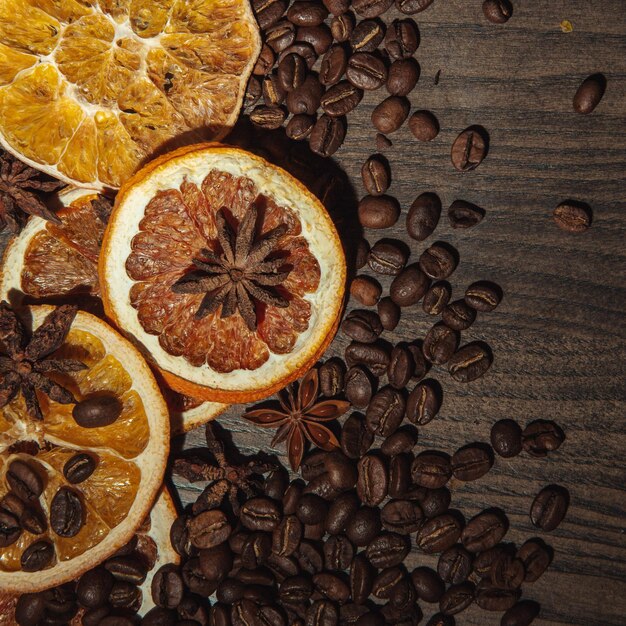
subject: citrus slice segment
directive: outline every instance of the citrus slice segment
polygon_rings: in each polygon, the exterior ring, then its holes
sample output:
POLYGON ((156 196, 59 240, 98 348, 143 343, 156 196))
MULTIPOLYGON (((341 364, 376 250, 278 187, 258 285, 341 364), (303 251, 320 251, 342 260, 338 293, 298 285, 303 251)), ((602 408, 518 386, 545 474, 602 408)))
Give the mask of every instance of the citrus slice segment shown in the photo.
POLYGON ((223 138, 235 123, 242 105, 246 85, 261 47, 257 23, 247 0, 102 0, 95 2, 80 0, 4 0, 0 5, 0 145, 29 164, 70 183, 99 190, 119 187, 145 159, 176 144, 223 138))
MULTIPOLYGON (((167 407, 149 367, 135 348, 101 320, 85 312, 78 312, 61 346, 49 356, 52 360, 77 359, 87 367, 71 371, 47 370, 46 376, 73 393, 77 402, 96 397, 113 397, 122 409, 112 422, 79 426, 72 413, 73 404, 62 404, 37 391, 43 419, 39 420, 28 410, 23 394, 19 393, 0 410, 0 508, 7 507, 7 496, 24 498, 19 486, 25 479, 14 468, 26 466, 40 477, 40 495, 31 490, 27 503, 35 508, 46 522, 36 531, 26 525, 14 536, 0 544, 0 588, 8 592, 38 591, 71 580, 107 557, 130 539, 150 509, 160 487, 169 448, 169 428, 167 407), (80 525, 69 530, 52 521, 53 500, 70 489, 82 512, 80 525), (93 471, 78 481, 71 480, 65 464, 79 453, 88 454, 93 471), (41 562, 34 561, 36 576, 32 573, 33 561, 26 560, 25 551, 43 540, 53 547, 52 557, 41 562), (32 571, 25 571, 24 561, 32 571)), ((29 307, 26 313, 32 317, 32 328, 37 329, 54 309, 47 305, 29 307)))
POLYGON ((304 186, 281 169, 241 149, 215 144, 205 144, 182 148, 152 162, 125 184, 119 193, 106 231, 99 263, 99 276, 105 311, 117 326, 134 337, 173 389, 192 396, 220 402, 243 402, 265 397, 305 372, 320 356, 333 337, 342 308, 346 272, 344 255, 336 229, 321 203, 304 186))

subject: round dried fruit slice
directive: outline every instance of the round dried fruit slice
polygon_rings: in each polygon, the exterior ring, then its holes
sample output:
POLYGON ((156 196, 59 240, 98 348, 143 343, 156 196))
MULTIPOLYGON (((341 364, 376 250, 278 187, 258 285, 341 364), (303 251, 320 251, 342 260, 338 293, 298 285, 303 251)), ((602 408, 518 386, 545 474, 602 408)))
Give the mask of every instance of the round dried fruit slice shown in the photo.
POLYGON ((138 341, 172 387, 183 394, 220 402, 243 402, 265 397, 303 374, 316 362, 334 336, 343 304, 346 270, 343 250, 336 229, 322 204, 300 183, 283 170, 243 150, 215 143, 183 148, 152 162, 125 184, 118 195, 106 232, 99 263, 100 284, 106 313, 118 327, 138 341))
POLYGON ((246 84, 260 50, 260 34, 248 0, 3 0, 0 4, 0 145, 32 166, 77 185, 98 189, 119 187, 148 157, 177 143, 222 138, 235 123, 242 103, 246 84))
POLYGON ((34 306, 22 312, 31 322, 21 322, 3 302, 0 306, 3 363, 0 388, 0 533, 0 588, 8 592, 38 591, 73 579, 114 552, 130 539, 147 514, 160 487, 170 445, 167 407, 149 367, 134 347, 100 319, 86 312, 75 313, 71 307, 34 306))
MULTIPOLYGON (((19 235, 12 239, 5 250, 0 277, 0 299, 7 300, 15 306, 46 303, 53 304, 77 302, 81 308, 102 316, 97 266, 102 240, 112 204, 109 200, 91 191, 79 188, 70 188, 58 194, 58 199, 63 208, 56 212, 62 224, 55 224, 38 217, 31 218, 19 235)), ((213 419, 227 408, 226 404, 196 400, 172 391, 159 376, 159 383, 170 411, 170 424, 173 435, 186 432, 213 419)))

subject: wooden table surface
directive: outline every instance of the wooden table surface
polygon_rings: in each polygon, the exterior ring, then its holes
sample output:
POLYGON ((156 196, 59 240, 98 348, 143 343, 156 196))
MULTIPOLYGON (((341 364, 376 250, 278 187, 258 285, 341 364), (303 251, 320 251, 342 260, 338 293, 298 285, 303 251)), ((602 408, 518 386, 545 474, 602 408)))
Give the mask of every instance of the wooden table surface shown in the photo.
MULTIPOLYGON (((557 420, 568 437, 561 449, 544 460, 522 455, 508 461, 498 457, 490 474, 475 483, 452 482, 453 506, 469 517, 489 506, 503 507, 512 525, 506 539, 519 543, 538 535, 555 548, 555 558, 548 572, 537 583, 524 585, 524 596, 542 603, 541 624, 626 625, 625 463, 624 450, 626 311, 625 249, 626 217, 626 23, 623 0, 514 0, 515 16, 503 27, 485 22, 478 0, 436 0, 430 9, 416 16, 422 39, 416 56, 421 66, 421 79, 411 98, 413 109, 431 109, 439 118, 442 133, 430 145, 414 140, 406 125, 391 136, 394 146, 386 152, 394 174, 390 192, 399 199, 404 212, 393 230, 365 233, 372 243, 382 236, 405 239, 415 261, 425 246, 407 238, 403 229, 406 210, 418 193, 437 191, 445 208, 456 198, 469 200, 485 208, 487 217, 474 230, 454 231, 444 218, 432 239, 447 241, 459 250, 460 264, 450 281, 458 298, 469 283, 482 278, 496 282, 504 290, 504 301, 494 313, 483 314, 462 340, 485 340, 494 351, 494 365, 484 378, 466 385, 454 382, 442 368, 431 372, 444 389, 444 403, 438 419, 421 429, 416 451, 433 447, 451 453, 466 442, 488 441, 491 424, 502 418, 514 418, 523 425, 538 418, 557 420), (559 483, 570 491, 571 503, 567 519, 552 533, 536 532, 527 515, 534 495, 547 483, 559 483), (490 154, 476 171, 461 174, 452 168, 449 157, 450 145, 459 132, 471 124, 482 124, 490 133, 490 154), (583 235, 569 235, 556 228, 550 216, 555 205, 568 198, 588 202, 594 211, 593 228, 583 235), (574 114, 570 100, 582 79, 599 70, 608 77, 608 91, 597 110, 587 117, 574 114), (563 19, 572 22, 573 32, 563 33, 559 25, 563 19)), ((336 214, 344 226, 353 223, 355 199, 363 192, 358 172, 364 159, 376 150, 369 116, 382 93, 368 94, 350 118, 347 140, 334 159, 355 186, 344 191, 336 214)), ((272 433, 238 419, 244 407, 232 406, 219 420, 245 455, 261 450, 283 455, 269 446, 272 433)), ((422 337, 432 323, 419 306, 406 311, 395 333, 386 333, 389 342, 422 337)), ((486 626, 499 624, 499 616, 473 608, 458 616, 458 625, 486 626)), ((203 428, 173 441, 173 452, 203 445, 203 428)), ((182 505, 194 500, 200 487, 176 480, 182 505)), ((414 549, 409 566, 437 562, 414 549)), ((346 341, 338 336, 329 353, 342 354, 346 341)), ((435 608, 423 604, 426 617, 435 608)))

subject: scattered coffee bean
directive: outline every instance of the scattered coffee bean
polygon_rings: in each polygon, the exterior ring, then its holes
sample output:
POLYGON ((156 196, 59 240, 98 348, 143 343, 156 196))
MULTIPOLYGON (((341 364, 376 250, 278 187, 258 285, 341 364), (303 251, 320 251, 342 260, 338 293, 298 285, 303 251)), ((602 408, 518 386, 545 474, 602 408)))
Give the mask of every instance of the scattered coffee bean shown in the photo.
POLYGON ((294 43, 295 39, 296 29, 294 25, 284 18, 283 20, 277 21, 269 28, 265 34, 265 43, 269 45, 278 55, 294 43))
POLYGON ((378 301, 378 314, 384 330, 393 331, 397 326, 400 320, 401 314, 399 306, 393 302, 393 300, 389 297, 385 297, 378 301))
POLYGON ((424 552, 428 554, 445 551, 457 542, 461 534, 462 527, 460 522, 453 514, 445 513, 426 521, 418 531, 416 539, 417 546, 424 552))
POLYGON ((369 244, 366 239, 361 238, 358 243, 356 252, 355 265, 356 269, 360 269, 365 266, 369 257, 370 248, 369 244))
POLYGON ((393 143, 386 136, 381 133, 376 133, 376 148, 380 153, 392 147, 393 143))
POLYGON ((23 511, 19 519, 19 523, 23 529, 35 535, 43 534, 47 529, 47 521, 44 513, 40 507, 29 506, 25 506, 23 511))
POLYGON ((269 28, 279 20, 287 9, 288 3, 286 0, 253 0, 252 5, 261 30, 266 30, 269 28))
POLYGON ((263 44, 262 48, 256 63, 253 69, 253 75, 258 76, 264 76, 270 72, 275 62, 275 54, 272 48, 266 44, 263 44))
POLYGON ((581 233, 587 231, 591 224, 591 210, 586 204, 571 202, 565 202, 560 204, 554 209, 553 216, 555 222, 561 230, 572 233, 581 233))
POLYGON ((464 297, 466 303, 474 309, 481 312, 489 312, 495 309, 499 304, 502 298, 502 293, 498 286, 485 281, 479 281, 471 284, 466 290, 464 297))
POLYGON ((367 454, 360 459, 358 466, 358 478, 356 487, 359 498, 366 506, 376 506, 382 502, 387 495, 388 489, 388 472, 384 460, 379 456, 372 454, 367 454))
MULTIPOLYGON (((250 114, 250 119, 258 126, 272 129, 271 122, 272 109, 279 107, 285 100, 287 93, 280 82, 276 73, 272 73, 264 77, 262 81, 262 92, 265 105, 256 107, 250 114), (268 107, 270 110, 269 114, 267 111, 268 107)), ((282 109, 279 110, 286 115, 282 109)))
POLYGON ((452 584, 459 584, 467 579, 472 569, 472 556, 463 546, 456 544, 441 554, 439 558, 437 569, 438 574, 444 582, 452 584))
POLYGON ((447 454, 435 451, 425 451, 416 456, 412 464, 411 471, 413 481, 418 485, 431 489, 436 489, 444 486, 452 475, 452 470, 450 458, 447 454))
POLYGON ((356 365, 350 368, 346 375, 346 384, 345 391, 347 399, 357 408, 367 408, 373 394, 373 385, 370 377, 364 367, 356 365))
POLYGON ((381 452, 387 456, 392 457, 401 454, 410 452, 413 448, 417 441, 418 436, 417 429, 410 425, 404 425, 386 438, 381 446, 381 452))
POLYGON ((262 90, 261 83, 257 77, 251 76, 248 83, 245 94, 244 102, 244 106, 247 108, 253 106, 260 99, 262 94, 262 90))
POLYGON ((339 495, 330 505, 326 520, 326 531, 331 535, 335 535, 343 533, 349 521, 354 515, 361 505, 358 498, 354 492, 349 492, 339 495))
POLYGON ((361 176, 365 189, 370 196, 379 196, 384 194, 389 188, 391 180, 391 176, 388 163, 381 155, 373 155, 366 160, 361 169, 361 176))
POLYGON ((302 114, 298 114, 291 117, 285 128, 286 133, 289 138, 298 141, 305 139, 310 135, 317 119, 313 116, 302 114))
POLYGON ((279 64, 277 73, 280 84, 286 93, 292 91, 302 85, 307 75, 307 66, 305 60, 299 55, 295 53, 290 53, 284 57, 279 64))
POLYGON ((502 514, 496 511, 487 510, 477 515, 468 522, 463 530, 461 537, 462 542, 465 548, 471 552, 482 552, 491 548, 501 541, 508 529, 508 522, 502 514))
POLYGON ((457 263, 454 255, 448 246, 439 243, 435 243, 425 250, 421 255, 419 259, 419 265, 422 270, 428 277, 439 280, 447 278, 453 273, 456 267, 457 263))
POLYGON ((603 74, 598 73, 587 77, 581 84, 576 92, 573 101, 574 110, 578 113, 583 114, 590 114, 597 107, 605 93, 607 81, 603 74))
POLYGON ((426 275, 417 264, 411 264, 404 269, 399 275, 395 277, 390 287, 390 297, 399 307, 411 306, 417 303, 422 297, 428 289, 430 282, 426 275))
POLYGON ((55 550, 53 544, 47 540, 39 540, 29 545, 22 554, 20 561, 21 569, 26 572, 33 572, 42 570, 51 565, 55 557, 55 550))
POLYGON ((493 585, 498 588, 511 590, 518 589, 524 581, 525 573, 525 569, 523 561, 505 552, 496 559, 491 569, 490 578, 493 585))
POLYGON ((0 547, 4 548, 9 546, 16 542, 20 536, 22 532, 18 517, 3 509, 0 512, 0 547))
POLYGON ((84 523, 85 512, 79 495, 74 491, 65 487, 61 487, 52 499, 50 506, 50 524, 53 531, 58 535, 62 537, 73 537, 77 535, 81 529, 84 523))
POLYGON ((518 423, 510 419, 504 419, 495 423, 491 430, 491 445, 497 454, 505 458, 510 458, 515 456, 521 452, 522 448, 522 430, 518 423))
POLYGON ((565 438, 563 431, 555 422, 548 420, 535 420, 527 425, 522 434, 522 443, 524 451, 536 457, 545 457, 550 452, 558 450, 565 438))
POLYGON ((397 130, 400 128, 408 116, 410 108, 410 104, 406 98, 397 96, 389 96, 375 107, 371 115, 372 123, 376 129, 382 133, 388 134, 397 130))
POLYGON ((249 116, 253 123, 262 128, 269 129, 276 129, 281 127, 286 118, 286 114, 284 110, 277 106, 257 106, 250 114, 249 116))
POLYGON ((459 584, 450 586, 443 594, 439 601, 439 605, 440 611, 446 615, 454 615, 459 613, 466 609, 474 600, 474 585, 469 582, 464 582, 459 584))
MULTIPOLYGON (((323 93, 323 87, 317 78, 309 73, 301 85, 288 93, 286 99, 286 104, 289 112, 295 115, 300 114, 315 115, 320 104, 323 93)), ((318 121, 313 131, 315 134, 315 129, 320 122, 324 117, 323 115, 318 121)), ((343 141, 343 136, 340 142, 343 141)))
POLYGON ((210 548, 220 544, 227 540, 231 532, 231 528, 224 513, 218 510, 210 510, 201 513, 188 520, 187 527, 189 534, 189 539, 196 548, 210 548))
POLYGON ((324 54, 329 49, 333 42, 332 35, 329 28, 325 23, 317 26, 301 26, 297 28, 296 35, 296 41, 310 44, 314 49, 317 55, 320 56, 324 54))
POLYGON ((411 579, 416 590, 419 599, 429 603, 438 602, 445 590, 445 585, 441 579, 435 571, 427 567, 417 567, 411 574, 411 579))
POLYGON ((336 604, 328 600, 321 599, 313 602, 306 611, 306 626, 337 626, 339 622, 339 616, 336 604))
POLYGON ((242 505, 240 517, 241 522, 247 529, 270 532, 279 525, 281 517, 281 513, 276 503, 272 499, 261 497, 257 497, 248 500, 242 505))
POLYGON ((321 3, 304 0, 297 0, 292 3, 287 12, 287 19, 298 26, 316 26, 322 24, 328 15, 328 9, 321 3))
MULTIPOLYGON (((387 91, 393 96, 407 96, 415 87, 418 81, 420 72, 418 63, 413 58, 407 59, 399 59, 393 62, 389 68, 386 84, 387 91)), ((415 116, 414 114, 409 120, 409 125, 412 131, 411 123, 415 116)))
POLYGON ((66 462, 63 468, 63 473, 67 481, 71 484, 77 484, 82 482, 91 476, 95 470, 99 462, 92 455, 84 453, 77 453, 66 462))
POLYGON ((525 581, 530 583, 534 582, 540 578, 549 566, 552 559, 552 555, 551 551, 541 539, 530 539, 523 544, 519 549, 516 556, 524 562, 525 570, 525 581))
POLYGON ((535 498, 531 506, 530 513, 530 517, 533 524, 544 531, 549 532, 557 528, 565 517, 569 504, 569 493, 563 487, 556 485, 549 485, 541 490, 535 498))
POLYGON ((372 19, 367 19, 359 22, 354 28, 350 37, 350 44, 355 52, 372 52, 376 50, 382 41, 384 36, 384 27, 379 21, 372 19))
POLYGON ((485 374, 492 364, 492 357, 490 351, 483 345, 479 343, 470 343, 460 348, 451 358, 448 363, 448 370, 453 378, 459 382, 467 383, 477 379, 485 374))
POLYGON ((409 252, 404 243, 400 241, 387 239, 381 239, 375 243, 370 252, 368 260, 368 264, 373 271, 380 274, 394 276, 398 275, 404 268, 409 255, 409 252))
POLYGON ((347 81, 341 81, 328 89, 321 99, 321 106, 325 113, 333 117, 340 117, 347 114, 357 107, 363 96, 363 92, 347 81))
POLYGON ((35 500, 42 494, 44 485, 40 473, 40 468, 39 463, 32 461, 27 462, 19 459, 14 459, 9 465, 5 475, 6 482, 13 491, 21 500, 26 501, 35 500))
POLYGON ((408 348, 400 344, 394 347, 391 353, 387 373, 389 384, 397 390, 403 390, 412 377, 414 372, 414 364, 412 355, 408 348))
POLYGON ((450 206, 448 210, 448 218, 451 226, 456 229, 463 229, 472 228, 482 221, 485 214, 483 209, 473 204, 463 200, 455 200, 450 206))
POLYGON ((288 515, 282 519, 278 526, 274 529, 272 537, 272 549, 274 553, 280 556, 290 556, 294 554, 298 548, 302 539, 303 531, 303 526, 299 519, 294 515, 288 515))
POLYGON ((433 193, 426 192, 419 195, 414 201, 407 214, 406 223, 407 231, 410 237, 418 241, 422 241, 430 236, 434 231, 438 224, 441 212, 441 202, 438 196, 433 193))
POLYGON ((437 118, 432 112, 423 110, 413 113, 409 119, 409 127, 414 137, 420 141, 429 142, 436 138, 439 133, 439 123, 437 118))
POLYGON ((513 12, 513 8, 509 0, 484 0, 482 7, 483 12, 487 20, 493 23, 500 24, 506 23, 511 17, 513 12))
POLYGON ((445 324, 454 330, 464 330, 470 327, 476 319, 476 311, 463 300, 457 300, 446 306, 442 314, 442 319, 445 324))
POLYGON ((357 14, 365 18, 374 18, 379 16, 386 12, 390 8, 393 3, 393 0, 354 0, 352 3, 352 7, 357 14))
POLYGON ((397 390, 390 386, 386 386, 376 393, 370 402, 366 414, 366 424, 370 431, 381 436, 386 437, 393 433, 399 426, 404 416, 405 408, 405 401, 403 395, 397 390))
MULTIPOLYGON (((311 70, 317 61, 318 55, 312 45, 303 41, 297 41, 284 48, 280 53, 278 60, 279 64, 287 55, 294 53, 303 58, 309 70, 311 70)), ((312 75, 309 75, 311 78, 316 78, 312 75)), ((317 92, 317 88, 313 87, 316 90, 317 92)))
POLYGON ((406 536, 394 533, 382 533, 371 542, 367 547, 365 551, 365 555, 373 566, 377 568, 388 568, 401 564, 410 551, 410 542, 406 536))
POLYGON ((382 293, 382 287, 378 281, 370 276, 361 275, 354 278, 350 287, 350 293, 357 301, 366 306, 374 306, 378 301, 382 293))
POLYGON ((366 195, 360 201, 358 207, 358 214, 361 225, 366 228, 377 229, 384 229, 393 226, 398 220, 400 213, 400 208, 396 199, 387 195, 377 195, 379 196, 366 195))
POLYGON ((331 22, 331 33, 334 39, 339 43, 343 43, 350 40, 355 24, 355 20, 354 16, 350 11, 334 17, 331 22))
POLYGON ((322 115, 317 121, 311 133, 309 140, 309 146, 313 152, 322 156, 327 157, 335 153, 339 148, 343 142, 346 132, 346 125, 344 119, 322 115))
MULTIPOLYGON (((374 435, 366 426, 364 418, 357 413, 353 413, 346 420, 342 428, 340 442, 342 451, 348 458, 357 459, 364 455, 368 451, 372 444, 374 439, 374 435)), ((360 368, 351 368, 351 370, 360 368)))
POLYGON ((415 386, 409 395, 406 405, 406 416, 408 420, 418 425, 423 425, 427 424, 435 418, 439 411, 441 406, 441 402, 439 396, 432 385, 427 382, 423 382, 415 386))
POLYGON ((342 332, 354 340, 363 343, 374 343, 383 330, 379 316, 375 312, 368 310, 352 310, 344 319, 341 325, 342 332))
POLYGON ((352 55, 348 61, 346 72, 346 76, 352 85, 362 90, 374 90, 379 88, 384 84, 387 79, 388 74, 386 65, 380 58, 371 53, 365 52, 357 52, 352 55))
POLYGON ((501 626, 530 626, 535 619, 539 615, 540 609, 540 605, 536 602, 529 600, 522 600, 507 610, 503 615, 500 622, 501 626))
POLYGON ((319 369, 319 377, 320 389, 323 395, 329 398, 336 396, 344 390, 345 382, 346 367, 342 360, 335 358, 331 358, 324 363, 319 369))
POLYGON ((400 59, 406 59, 412 56, 419 46, 419 32, 415 21, 411 19, 395 19, 389 26, 385 35, 384 42, 384 46, 390 58, 394 61, 400 59))
POLYGON ((389 599, 392 595, 396 587, 404 581, 404 571, 399 566, 383 569, 375 578, 372 590, 372 594, 378 598, 383 599, 389 599))
POLYGON ((479 166, 487 155, 488 145, 486 134, 483 130, 475 127, 470 127, 462 132, 461 132, 453 144, 451 152, 451 160, 454 167, 460 171, 469 171, 474 169, 479 166))
POLYGON ((432 315, 440 315, 448 304, 451 296, 451 289, 449 283, 445 282, 438 282, 433 284, 424 296, 422 303, 422 307, 425 313, 432 315))
POLYGON ((421 12, 425 10, 432 4, 434 0, 395 0, 395 4, 397 9, 403 13, 408 14, 415 14, 421 12))
POLYGON ((451 360, 455 354, 459 341, 459 336, 457 332, 442 323, 437 323, 429 330, 424 339, 423 346, 423 353, 425 358, 432 363, 439 365, 445 364, 451 360))
POLYGON ((104 395, 87 398, 77 403, 72 410, 72 415, 77 424, 84 428, 94 428, 107 426, 115 422, 120 416, 122 412, 123 406, 119 399, 113 396, 104 395))
POLYGON ((345 49, 339 45, 332 45, 323 57, 319 74, 319 80, 323 85, 328 86, 337 84, 341 79, 346 70, 348 60, 345 49))

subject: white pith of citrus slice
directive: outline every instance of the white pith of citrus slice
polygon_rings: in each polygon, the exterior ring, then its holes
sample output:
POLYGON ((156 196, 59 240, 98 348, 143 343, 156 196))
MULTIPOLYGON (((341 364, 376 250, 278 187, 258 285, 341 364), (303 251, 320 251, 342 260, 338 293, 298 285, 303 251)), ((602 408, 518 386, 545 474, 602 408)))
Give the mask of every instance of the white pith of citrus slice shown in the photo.
MULTIPOLYGON (((169 425, 167 407, 149 367, 136 349, 103 321, 87 313, 79 311, 61 348, 53 354, 62 358, 76 358, 88 365, 87 369, 69 374, 54 374, 55 379, 72 391, 78 401, 90 394, 113 394, 123 403, 122 412, 115 422, 107 426, 88 428, 80 427, 72 417, 72 405, 57 404, 43 395, 39 396, 44 418, 42 422, 28 416, 21 394, 0 410, 0 499, 9 491, 5 473, 12 460, 18 458, 36 465, 43 476, 45 487, 39 501, 46 514, 57 489, 68 484, 63 474, 63 465, 79 450, 96 455, 98 462, 96 469, 87 479, 73 487, 79 494, 86 512, 84 525, 75 537, 59 537, 49 526, 43 535, 34 535, 24 530, 13 544, 0 549, 0 588, 7 592, 25 592, 41 590, 73 579, 103 560, 128 541, 147 515, 160 488, 169 448, 169 425), (44 538, 55 544, 56 561, 50 566, 35 573, 20 571, 20 556, 30 544, 44 538), (41 450, 35 455, 13 451, 15 442, 35 441, 41 450)), ((33 319, 33 328, 38 327, 53 307, 35 306, 29 309, 33 319)))
POLYGON ((334 335, 343 303, 346 271, 344 254, 336 229, 322 204, 303 185, 281 169, 241 149, 215 144, 186 147, 153 161, 121 188, 105 234, 99 265, 100 284, 106 313, 118 327, 136 340, 174 389, 192 396, 222 402, 242 402, 265 397, 303 374, 320 356, 334 335), (259 208, 257 231, 264 233, 284 223, 289 229, 279 241, 278 250, 291 270, 282 286, 290 303, 286 309, 263 304, 256 331, 250 330, 238 311, 222 320, 219 309, 200 320, 195 314, 204 294, 175 294, 170 286, 193 267, 193 259, 199 257, 204 247, 220 251, 215 223, 215 213, 224 206, 237 224, 252 202, 259 208))
POLYGON ((119 187, 141 164, 157 152, 186 142, 224 138, 237 119, 248 79, 260 50, 260 34, 248 0, 1 0, 0 5, 0 144, 30 165, 68 182, 96 189, 119 187))

